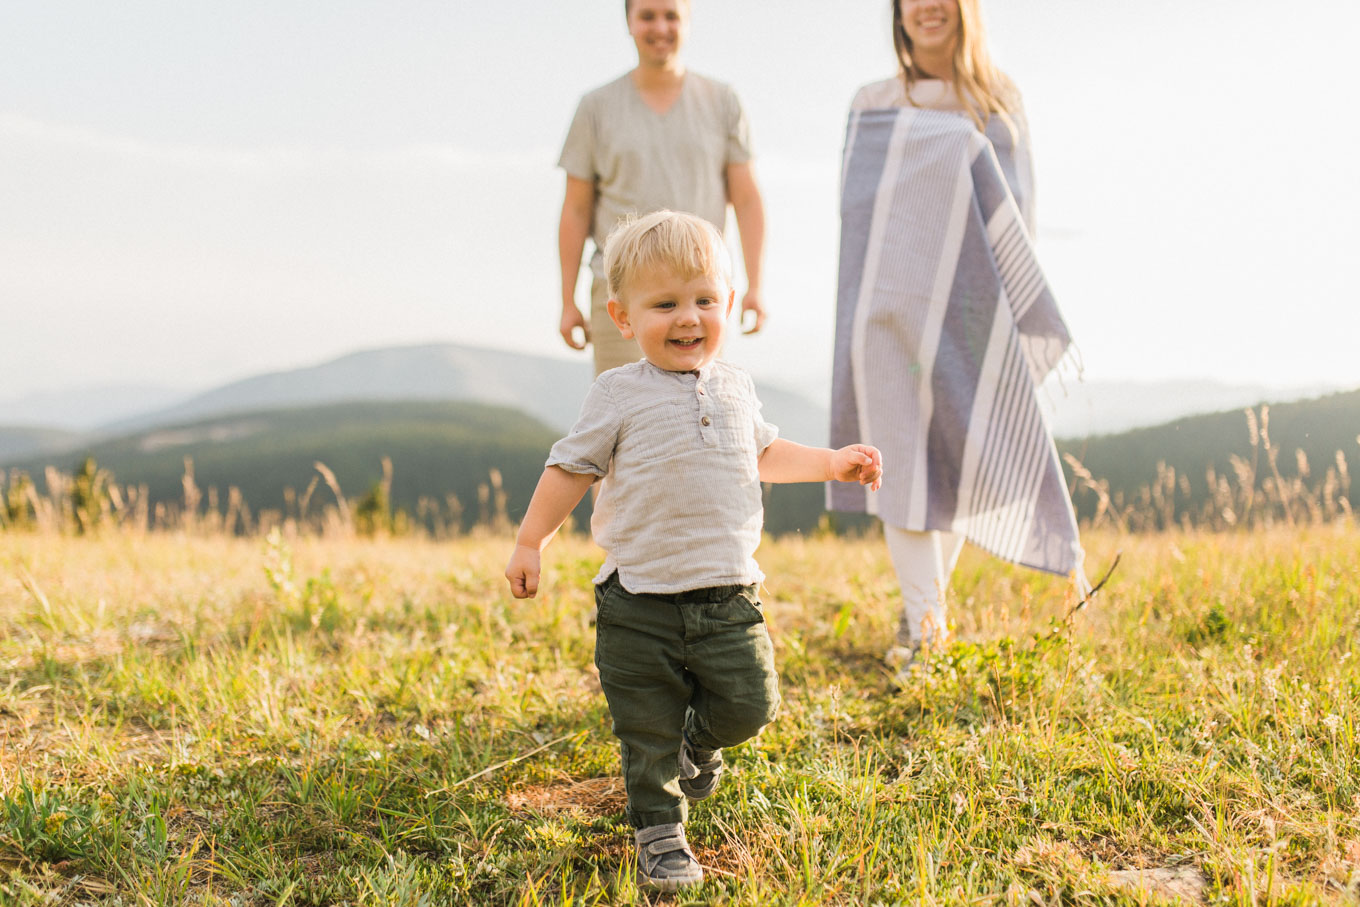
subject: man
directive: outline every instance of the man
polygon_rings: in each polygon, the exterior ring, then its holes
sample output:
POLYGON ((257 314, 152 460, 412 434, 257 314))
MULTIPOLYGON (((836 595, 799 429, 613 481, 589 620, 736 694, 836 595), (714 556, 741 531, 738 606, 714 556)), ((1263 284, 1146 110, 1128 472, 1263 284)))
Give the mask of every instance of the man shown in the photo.
POLYGON ((566 173, 566 188, 559 229, 562 294, 561 335, 574 350, 593 342, 596 374, 641 358, 636 342, 624 339, 609 317, 601 251, 606 237, 621 218, 667 208, 697 214, 723 230, 729 202, 736 216, 748 285, 741 304, 741 320, 751 334, 761 329, 765 316, 761 287, 764 237, 764 205, 752 171, 749 129, 740 101, 730 87, 686 70, 679 57, 689 26, 690 0, 625 0, 627 25, 637 49, 638 65, 627 74, 587 94, 580 102, 558 162, 566 173), (593 241, 591 312, 588 320, 576 306, 575 289, 587 237, 593 241))

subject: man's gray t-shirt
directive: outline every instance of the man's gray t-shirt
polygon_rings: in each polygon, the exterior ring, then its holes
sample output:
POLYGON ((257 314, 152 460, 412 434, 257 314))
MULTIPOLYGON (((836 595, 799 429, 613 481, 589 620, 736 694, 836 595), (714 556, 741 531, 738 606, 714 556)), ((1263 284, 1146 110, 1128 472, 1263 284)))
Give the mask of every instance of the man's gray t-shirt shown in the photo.
POLYGON ((696 214, 724 230, 727 210, 726 165, 748 162, 752 156, 748 122, 737 95, 728 85, 688 71, 679 97, 665 113, 659 115, 646 104, 628 74, 586 94, 580 101, 558 163, 569 176, 593 183, 597 193, 591 234, 596 250, 590 262, 596 279, 604 278, 600 254, 609 233, 624 216, 668 209, 696 214))
POLYGON ((762 418, 753 382, 742 369, 718 360, 695 372, 668 372, 642 360, 604 372, 594 381, 572 433, 553 446, 546 464, 572 473, 604 476, 592 519, 592 534, 608 555, 595 582, 601 582, 617 569, 622 586, 632 593, 673 593, 714 586, 758 584, 764 577, 754 559, 763 528, 763 504, 758 459, 779 432, 762 418))

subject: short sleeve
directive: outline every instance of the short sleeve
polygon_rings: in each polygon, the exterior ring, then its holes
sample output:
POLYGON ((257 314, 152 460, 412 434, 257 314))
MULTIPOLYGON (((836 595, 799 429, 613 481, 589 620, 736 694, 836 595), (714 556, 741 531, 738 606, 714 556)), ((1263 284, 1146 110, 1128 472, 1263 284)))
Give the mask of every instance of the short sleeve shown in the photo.
POLYGON ((752 402, 752 413, 757 456, 761 455, 778 438, 779 432, 777 427, 764 419, 762 412, 762 405, 757 394, 753 381, 747 375, 748 389, 752 402))
POLYGON ((851 100, 850 111, 856 111, 901 107, 909 104, 902 79, 900 75, 862 85, 851 100))
POLYGON ((870 109, 873 105, 871 98, 871 85, 866 85, 860 87, 852 99, 850 106, 852 112, 870 109))
POLYGON ((595 156, 595 119, 588 95, 580 101, 568 131, 559 160, 558 165, 570 176, 593 183, 596 177, 595 156))
POLYGON ((592 474, 603 478, 608 472, 619 436, 620 420, 618 410, 606 385, 597 379, 592 385, 583 404, 579 418, 569 434, 553 445, 545 466, 557 466, 568 472, 579 474, 592 474))
POLYGON ((736 92, 728 88, 727 125, 728 130, 726 156, 725 164, 741 164, 750 161, 753 156, 749 122, 744 109, 736 92))

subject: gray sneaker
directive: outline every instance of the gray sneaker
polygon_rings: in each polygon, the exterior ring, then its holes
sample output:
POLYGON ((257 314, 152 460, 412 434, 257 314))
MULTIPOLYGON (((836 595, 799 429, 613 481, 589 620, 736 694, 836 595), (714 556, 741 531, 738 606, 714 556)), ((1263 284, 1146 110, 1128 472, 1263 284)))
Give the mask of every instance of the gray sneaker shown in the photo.
POLYGON ((682 742, 679 754, 679 788, 689 800, 701 800, 710 797, 715 791, 724 769, 721 749, 705 750, 694 747, 686 737, 682 737, 682 742))
POLYGON ((911 678, 911 667, 920 660, 922 648, 920 644, 906 645, 896 645, 890 648, 885 655, 884 660, 887 665, 894 673, 894 680, 900 684, 907 684, 911 678))
POLYGON ((703 871, 687 842, 683 824, 674 823, 647 827, 636 830, 638 877, 639 884, 668 893, 674 892, 683 886, 699 884, 703 881, 703 871))
POLYGON ((884 662, 891 668, 904 672, 919 658, 922 646, 917 643, 908 645, 895 645, 888 649, 884 657, 884 662))

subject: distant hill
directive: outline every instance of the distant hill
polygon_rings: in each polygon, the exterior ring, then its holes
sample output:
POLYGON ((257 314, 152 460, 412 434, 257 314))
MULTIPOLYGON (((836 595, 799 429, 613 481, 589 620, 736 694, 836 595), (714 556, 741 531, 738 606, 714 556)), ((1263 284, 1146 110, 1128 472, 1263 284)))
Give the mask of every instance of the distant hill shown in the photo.
MULTIPOLYGON (((318 474, 313 465, 318 460, 332 470, 346 499, 361 498, 381 477, 381 458, 389 457, 393 466, 391 504, 416 516, 421 497, 445 504, 450 493, 462 504, 464 529, 479 519, 478 486, 486 484, 492 468, 501 472, 508 516, 516 522, 523 515, 550 448, 561 432, 517 410, 475 403, 440 401, 370 401, 297 408, 246 412, 135 431, 86 443, 57 455, 36 455, 10 464, 30 474, 45 491, 44 469, 49 465, 72 474, 86 455, 111 472, 120 487, 146 485, 151 502, 178 506, 183 500, 184 459, 192 459, 196 484, 205 494, 213 488, 224 506, 230 487, 237 487, 254 514, 265 508, 288 514, 287 489, 300 496, 318 474)), ((777 486, 767 497, 767 528, 773 533, 812 530, 822 515, 822 485, 777 486)), ((309 513, 333 501, 333 493, 322 484, 317 487, 309 513)), ((575 513, 578 526, 588 526, 591 502, 588 496, 575 513)))
POLYGON ((7 462, 36 455, 44 451, 66 447, 76 442, 81 437, 80 433, 56 428, 0 425, 0 474, 7 462))
MULTIPOLYGON (((334 471, 347 498, 359 498, 381 477, 381 458, 390 456, 394 467, 392 503, 414 513, 421 497, 443 501, 449 493, 457 496, 469 521, 478 517, 477 490, 493 467, 502 472, 510 517, 517 520, 524 511, 548 449, 561 432, 517 410, 472 403, 440 401, 367 402, 274 410, 259 410, 147 429, 85 444, 64 453, 11 460, 41 483, 43 468, 49 463, 71 473, 86 452, 114 474, 120 485, 146 485, 154 501, 180 502, 184 457, 192 457, 200 488, 216 487, 223 501, 230 486, 239 487, 252 510, 285 510, 285 488, 300 494, 316 474, 312 464, 319 459, 334 471)), ((1234 410, 1119 434, 1060 443, 1060 449, 1075 454, 1094 475, 1110 482, 1111 492, 1130 500, 1157 478, 1157 462, 1165 462, 1185 479, 1190 493, 1179 497, 1178 510, 1199 513, 1207 494, 1205 471, 1211 463, 1220 475, 1231 475, 1230 454, 1250 460, 1253 455, 1245 414, 1234 410)), ((1303 451, 1316 477, 1322 475, 1341 450, 1350 464, 1360 455, 1360 391, 1270 407, 1270 438, 1280 454, 1279 467, 1286 479, 1297 474, 1296 450, 1303 451)), ((811 530, 822 516, 822 490, 820 485, 775 486, 767 502, 767 526, 772 533, 811 530)), ((1091 496, 1078 495, 1079 512, 1088 516, 1095 506, 1091 496)), ((1360 508, 1360 482, 1350 487, 1352 505, 1360 508)), ((576 514, 582 526, 588 518, 588 500, 576 514)), ((316 502, 328 501, 330 492, 322 486, 316 502)), ((1262 457, 1257 474, 1263 477, 1268 467, 1262 457)))
MULTIPOLYGON (((116 435, 153 426, 173 424, 230 413, 361 400, 466 400, 521 410, 562 433, 573 425, 593 376, 588 358, 570 360, 449 344, 434 344, 360 351, 315 366, 260 375, 225 385, 171 406, 101 425, 103 433, 116 435)), ((828 421, 826 409, 791 391, 761 383, 760 390, 767 418, 792 440, 810 444, 825 444, 828 421)))
MULTIPOLYGON (((41 426, 88 433, 84 435, 50 435, 49 444, 71 446, 159 425, 177 424, 234 413, 362 400, 463 400, 520 409, 562 433, 574 420, 592 377, 587 357, 568 359, 449 344, 427 344, 359 351, 313 366, 258 375, 190 396, 169 389, 138 386, 111 386, 32 395, 0 402, 0 424, 41 426)), ((1317 395, 1321 389, 1218 384, 1210 381, 1116 382, 1052 381, 1043 387, 1040 397, 1057 436, 1075 438, 1128 430, 1194 414, 1317 395)), ((827 443, 828 413, 825 398, 810 397, 762 378, 757 381, 767 416, 788 439, 815 445, 827 443)))
POLYGON ((562 413, 578 409, 591 376, 587 360, 572 361, 446 344, 376 349, 352 353, 314 366, 258 375, 221 386, 171 406, 103 424, 102 430, 114 433, 233 413, 362 400, 464 400, 519 409, 553 427, 562 422, 562 413))
MULTIPOLYGON (((184 458, 192 458, 196 482, 204 492, 214 487, 224 503, 230 487, 238 487, 251 510, 272 509, 285 512, 285 488, 300 495, 317 474, 313 464, 319 460, 332 470, 346 498, 359 498, 381 479, 381 459, 387 455, 393 463, 392 503, 414 514, 421 496, 444 502, 449 493, 458 496, 468 523, 478 517, 478 485, 486 483, 492 467, 501 471, 511 508, 524 509, 557 432, 521 412, 479 404, 451 402, 366 402, 244 413, 140 431, 91 443, 57 458, 48 456, 17 464, 42 485, 43 468, 50 463, 71 473, 86 454, 94 457, 101 468, 110 469, 119 485, 146 485, 152 501, 174 503, 183 501, 184 458)), ((333 499, 333 493, 322 484, 313 500, 313 509, 333 499)))
POLYGON ((1041 389, 1040 398, 1055 435, 1061 438, 1081 438, 1114 433, 1163 424, 1184 417, 1242 408, 1262 403, 1308 399, 1335 392, 1339 388, 1320 386, 1283 388, 1263 385, 1235 385, 1203 380, 1172 380, 1139 382, 1081 381, 1061 380, 1055 375, 1041 389))
MULTIPOLYGON (((107 421, 91 432, 26 427, 0 429, 0 470, 17 465, 34 470, 35 479, 49 461, 69 472, 88 450, 124 484, 146 482, 158 499, 179 500, 183 456, 194 457, 201 487, 240 487, 252 509, 280 507, 284 487, 300 491, 311 481, 313 460, 320 459, 336 470, 346 495, 358 497, 377 476, 382 455, 392 456, 396 473, 393 495, 398 505, 413 506, 418 497, 455 493, 468 506, 491 466, 502 468, 513 508, 527 503, 526 483, 537 477, 548 446, 572 425, 591 378, 588 362, 445 344, 360 351, 313 367, 260 375, 133 416, 107 421)), ((1251 455, 1241 406, 1257 403, 1269 389, 1194 382, 1168 382, 1143 385, 1084 383, 1045 388, 1056 433, 1071 439, 1084 414, 1086 429, 1220 401, 1220 412, 1110 435, 1060 441, 1060 447, 1077 455, 1093 473, 1130 497, 1155 479, 1158 460, 1168 463, 1191 483, 1193 507, 1201 501, 1207 464, 1226 474, 1229 454, 1251 455)), ((1353 460, 1359 423, 1356 392, 1272 406, 1272 433, 1286 474, 1294 474, 1294 448, 1302 448, 1315 469, 1323 470, 1340 448, 1353 460)), ((826 405, 759 381, 766 416, 786 438, 810 444, 827 443, 826 405)), ((766 522, 775 533, 813 527, 821 513, 822 492, 818 486, 780 486, 772 494, 766 522)), ((124 413, 134 399, 167 399, 168 392, 141 388, 119 402, 118 393, 89 392, 89 403, 109 414, 124 413)), ((26 397, 29 406, 43 402, 89 413, 80 399, 26 397)))
POLYGON ((142 413, 165 407, 186 396, 183 392, 157 386, 112 384, 34 393, 0 400, 0 425, 25 425, 58 428, 74 432, 88 431, 108 423, 129 418, 142 413))
MULTIPOLYGON (((1182 418, 1162 425, 1081 440, 1060 441, 1060 450, 1074 454, 1095 477, 1109 481, 1111 494, 1122 492, 1127 500, 1157 479, 1157 463, 1164 462, 1187 480, 1191 494, 1178 505, 1178 514, 1188 509, 1198 513, 1208 494, 1206 471, 1212 465, 1218 475, 1232 476, 1231 455, 1253 461, 1253 450, 1245 409, 1182 418)), ((1269 434, 1272 447, 1279 451, 1278 466, 1285 480, 1298 475, 1298 450, 1303 452, 1312 475, 1311 486, 1334 464, 1339 450, 1352 470, 1360 463, 1360 390, 1269 406, 1269 434)), ((1094 508, 1094 500, 1078 495, 1079 512, 1087 516, 1094 508)), ((1348 496, 1353 506, 1360 507, 1360 482, 1352 482, 1348 496)), ((1258 477, 1264 477, 1269 469, 1264 454, 1258 454, 1258 477)))

